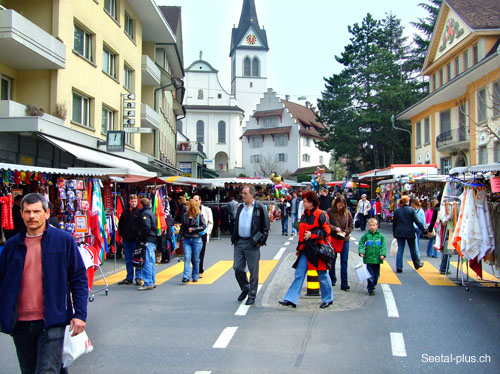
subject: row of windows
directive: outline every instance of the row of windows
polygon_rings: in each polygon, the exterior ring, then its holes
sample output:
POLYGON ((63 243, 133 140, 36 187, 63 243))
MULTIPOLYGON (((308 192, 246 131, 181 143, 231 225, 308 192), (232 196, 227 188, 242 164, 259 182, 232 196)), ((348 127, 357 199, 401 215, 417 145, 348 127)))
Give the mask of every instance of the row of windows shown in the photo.
MULTIPOLYGON (((118 13, 119 15, 117 4, 117 0, 104 0, 104 10, 116 21, 118 21, 118 13)), ((124 11, 124 32, 132 39, 134 39, 134 21, 126 11, 124 11)))
MULTIPOLYGON (((284 147, 288 146, 288 135, 275 135, 274 138, 274 146, 277 147, 284 147)), ((263 146, 263 140, 262 136, 251 136, 249 140, 249 144, 250 148, 262 148, 263 146)))
MULTIPOLYGON (((204 91, 201 89, 199 89, 198 92, 198 98, 199 100, 203 100, 204 98, 204 91)), ((221 99, 222 98, 222 94, 220 93, 218 93, 217 96, 218 99, 221 99)))
MULTIPOLYGON (((93 44, 95 39, 95 35, 90 33, 81 26, 74 23, 74 43, 73 50, 79 55, 92 63, 95 63, 94 51, 93 44)), ((103 45, 102 66, 103 72, 115 79, 117 79, 118 73, 118 54, 106 45, 103 45)), ((123 86, 128 90, 132 92, 133 90, 133 70, 124 62, 123 77, 123 86)))
MULTIPOLYGON (((198 120, 196 124, 196 136, 197 142, 204 143, 205 139, 204 135, 205 131, 205 126, 203 121, 202 120, 198 120)), ((219 121, 218 124, 218 143, 226 143, 226 123, 223 121, 219 121)), ((180 126, 180 128, 182 133, 182 123, 177 122, 177 127, 178 131, 180 126)))
MULTIPOLYGON (((278 162, 287 162, 288 160, 288 154, 286 153, 279 153, 275 154, 275 161, 278 162)), ((255 155, 251 155, 250 158, 250 163, 262 163, 263 161, 263 157, 260 153, 255 155)), ((310 162, 311 158, 309 154, 303 154, 302 157, 302 161, 305 162, 310 162)), ((319 160, 320 164, 323 164, 323 156, 320 156, 319 160)))
POLYGON ((457 76, 461 73, 466 70, 470 67, 476 65, 481 58, 478 44, 475 44, 473 47, 467 50, 462 54, 458 56, 446 65, 442 67, 439 71, 434 74, 432 78, 432 90, 435 90, 451 80, 452 78, 457 76))
MULTIPOLYGON (((478 149, 478 164, 489 164, 488 154, 488 150, 486 146, 479 146, 478 149)), ((440 173, 445 175, 449 173, 452 167, 452 162, 451 158, 441 158, 441 169, 440 173)), ((500 162, 500 141, 495 141, 493 144, 493 162, 500 162)))

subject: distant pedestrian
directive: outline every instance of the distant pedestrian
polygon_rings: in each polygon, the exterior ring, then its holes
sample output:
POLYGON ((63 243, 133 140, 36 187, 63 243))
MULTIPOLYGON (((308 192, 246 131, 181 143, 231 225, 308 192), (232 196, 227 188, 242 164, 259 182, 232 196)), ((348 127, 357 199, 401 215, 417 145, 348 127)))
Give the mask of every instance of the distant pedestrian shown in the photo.
POLYGON ((4 333, 12 335, 22 373, 59 373, 62 366, 62 356, 65 326, 69 325, 74 337, 85 330, 87 313, 88 281, 85 267, 75 240, 71 234, 47 224, 50 212, 46 198, 39 193, 30 193, 23 198, 21 204, 22 215, 25 226, 20 232, 7 241, 0 257, 0 330, 4 333))
POLYGON ((410 200, 410 196, 402 196, 400 200, 401 207, 394 212, 393 231, 393 236, 397 239, 398 247, 396 262, 396 268, 398 273, 401 273, 403 268, 403 257, 405 242, 407 242, 410 249, 410 252, 414 266, 417 270, 425 264, 421 262, 415 247, 415 231, 413 223, 416 223, 417 227, 427 236, 427 231, 417 218, 415 210, 408 205, 410 200))
POLYGON ((371 206, 370 202, 367 200, 367 196, 366 194, 362 194, 361 196, 361 200, 359 200, 357 205, 356 214, 357 215, 360 222, 360 229, 361 231, 365 231, 366 227, 366 222, 369 217, 371 206))
POLYGON ((292 198, 290 202, 291 206, 291 227, 292 225, 291 231, 293 236, 297 235, 296 222, 300 219, 299 212, 299 206, 302 199, 299 197, 297 191, 292 191, 292 198))
POLYGON ((435 240, 436 238, 435 233, 435 229, 438 225, 435 219, 434 222, 433 227, 430 226, 432 219, 435 207, 438 206, 439 202, 437 199, 432 200, 428 210, 426 212, 426 219, 427 229, 431 235, 429 237, 426 253, 428 257, 438 258, 438 251, 434 247, 435 240))
POLYGON ((195 200, 191 199, 187 203, 187 210, 184 214, 181 220, 181 226, 179 234, 179 237, 182 242, 182 246, 184 254, 184 269, 182 281, 183 283, 187 283, 191 278, 193 282, 198 282, 199 276, 200 253, 202 249, 202 235, 206 235, 206 225, 205 220, 200 210, 198 203, 195 200), (191 259, 194 265, 191 270, 191 259))
POLYGON ((201 248, 199 259, 200 259, 199 268, 199 277, 201 278, 204 271, 204 259, 206 248, 207 243, 209 242, 213 227, 213 217, 212 210, 208 207, 202 204, 202 200, 200 195, 196 195, 192 198, 198 205, 200 209, 202 215, 206 224, 206 230, 201 233, 202 245, 202 250, 201 248))
POLYGON ((157 227, 157 221, 156 216, 152 213, 150 200, 146 198, 142 198, 141 201, 142 208, 140 212, 139 223, 139 241, 146 244, 146 260, 143 267, 139 272, 138 276, 136 270, 136 277, 142 278, 143 285, 138 288, 139 291, 150 290, 156 287, 155 281, 156 269, 156 259, 157 227))
POLYGON ((269 230, 269 221, 266 209, 263 205, 255 200, 256 191, 253 186, 247 186, 243 188, 241 193, 243 202, 238 208, 236 215, 235 225, 231 239, 231 242, 234 246, 234 266, 235 276, 241 290, 238 301, 242 301, 249 295, 245 305, 251 305, 255 303, 258 286, 259 263, 260 257, 260 247, 266 244, 269 230), (246 272, 247 266, 250 273, 250 279, 248 280, 246 272))
POLYGON ((280 209, 281 215, 282 235, 284 235, 288 236, 288 224, 290 213, 290 208, 291 208, 290 204, 285 198, 281 198, 280 203, 279 202, 278 206, 280 209))
POLYGON ((319 209, 319 199, 314 191, 309 191, 302 194, 305 211, 301 218, 299 229, 299 241, 297 249, 297 259, 293 265, 295 269, 295 277, 286 294, 283 300, 278 302, 284 306, 290 306, 295 309, 299 300, 302 287, 304 281, 308 270, 316 270, 318 273, 322 301, 320 308, 326 308, 332 304, 334 299, 331 281, 328 271, 330 264, 324 261, 316 255, 315 246, 322 242, 325 243, 330 233, 330 227, 325 213, 319 209))
MULTIPOLYGON (((123 211, 118 224, 118 232, 122 239, 123 243, 123 249, 126 265, 126 269, 127 273, 126 278, 118 283, 120 285, 124 285, 133 284, 134 280, 134 269, 132 262, 133 253, 137 246, 139 229, 139 221, 140 211, 137 207, 138 203, 138 196, 132 193, 129 197, 129 205, 127 210, 123 211)), ((143 282, 141 278, 136 278, 135 281, 138 286, 142 286, 143 282)))
POLYGON ((386 243, 385 236, 378 231, 378 224, 376 218, 370 218, 368 221, 368 225, 369 231, 362 236, 359 242, 358 248, 359 254, 363 258, 363 262, 367 265, 367 269, 371 276, 367 282, 367 289, 370 296, 373 296, 380 274, 380 264, 382 264, 386 256, 386 243))
POLYGON ((320 192, 319 201, 319 209, 323 211, 327 211, 330 207, 331 209, 333 199, 329 192, 327 188, 322 188, 320 192))
MULTIPOLYGON (((426 225, 425 218, 425 214, 418 199, 419 198, 413 198, 411 201, 411 206, 415 211, 416 215, 418 219, 424 228, 426 225)), ((420 237, 422 233, 416 224, 414 222, 415 233, 416 231, 416 237, 415 248, 419 258, 420 257, 420 237)))
POLYGON ((380 227, 381 220, 382 214, 382 206, 379 197, 376 197, 375 201, 373 204, 374 218, 376 218, 377 222, 377 226, 380 227))

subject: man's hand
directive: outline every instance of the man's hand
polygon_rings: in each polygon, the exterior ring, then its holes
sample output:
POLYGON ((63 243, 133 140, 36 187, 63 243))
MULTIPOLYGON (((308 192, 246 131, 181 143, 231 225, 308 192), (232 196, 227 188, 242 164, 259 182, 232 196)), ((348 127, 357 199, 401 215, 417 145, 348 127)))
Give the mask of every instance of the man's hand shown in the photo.
POLYGON ((75 336, 79 334, 84 331, 86 326, 86 322, 77 318, 73 318, 70 323, 70 326, 69 331, 73 331, 72 336, 75 336))
POLYGON ((359 256, 363 258, 364 257, 366 256, 362 253, 360 253, 359 256))

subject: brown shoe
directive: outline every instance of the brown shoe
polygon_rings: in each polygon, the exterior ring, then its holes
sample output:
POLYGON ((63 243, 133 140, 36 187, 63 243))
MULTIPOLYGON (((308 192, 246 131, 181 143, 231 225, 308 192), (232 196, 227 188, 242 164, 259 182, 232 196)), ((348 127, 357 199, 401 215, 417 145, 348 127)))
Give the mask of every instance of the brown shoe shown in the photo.
POLYGON ((119 282, 118 281, 118 285, 129 285, 133 284, 133 282, 128 280, 129 279, 125 279, 123 280, 119 282))

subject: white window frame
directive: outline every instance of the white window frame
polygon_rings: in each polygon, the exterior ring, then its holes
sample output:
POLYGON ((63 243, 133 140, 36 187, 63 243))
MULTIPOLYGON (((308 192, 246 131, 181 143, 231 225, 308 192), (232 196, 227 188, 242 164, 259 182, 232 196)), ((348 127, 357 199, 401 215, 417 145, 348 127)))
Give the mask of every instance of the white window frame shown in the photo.
POLYGON ((445 175, 449 174, 449 170, 450 171, 452 167, 451 158, 442 158, 441 161, 441 165, 442 171, 441 169, 440 174, 445 175), (446 166, 445 164, 446 162, 446 166))
POLYGON ((310 162, 310 155, 305 153, 302 156, 302 161, 305 162, 310 162))
POLYGON ((124 15, 124 32, 133 40, 135 40, 134 35, 134 20, 125 10, 124 15))
POLYGON ((284 147, 288 146, 288 136, 286 135, 275 135, 274 143, 275 147, 284 147))
POLYGON ((251 136, 250 139, 249 147, 253 149, 258 148, 262 148, 263 146, 263 141, 261 136, 251 136))
POLYGON ((103 72, 116 79, 116 63, 117 55, 107 47, 103 45, 103 67, 102 65, 103 72), (105 59, 107 59, 107 63, 105 63, 105 59))
POLYGON ((117 18, 117 9, 116 0, 104 0, 104 9, 112 18, 116 20, 117 18))
POLYGON ((276 161, 279 162, 287 162, 287 154, 285 153, 277 153, 276 156, 276 161))
POLYGON ((250 163, 261 163, 262 161, 262 155, 258 154, 254 155, 251 155, 250 158, 250 163))
POLYGON ((73 91, 72 96, 72 113, 71 117, 71 121, 85 127, 91 128, 91 99, 88 97, 78 92, 73 91), (75 118, 75 97, 79 98, 80 104, 79 102, 80 110, 80 118, 75 118))
POLYGON ((103 104, 102 109, 102 113, 101 134, 105 134, 109 131, 110 131, 114 130, 114 124, 115 112, 111 109, 103 104))
POLYGON ((79 55, 89 61, 93 62, 93 35, 82 27, 75 23, 74 27, 73 50, 79 55), (83 51, 76 49, 75 41, 77 31, 79 35, 82 35, 82 43, 83 51))
POLYGON ((123 85, 128 91, 133 92, 133 75, 134 71, 126 64, 124 66, 124 76, 123 85))

